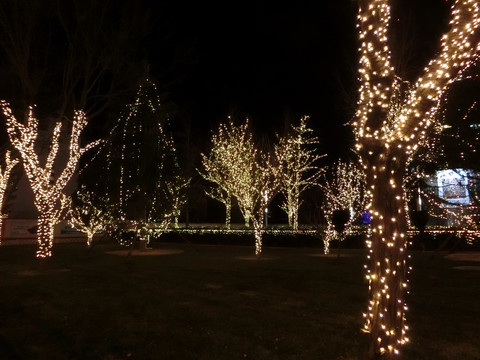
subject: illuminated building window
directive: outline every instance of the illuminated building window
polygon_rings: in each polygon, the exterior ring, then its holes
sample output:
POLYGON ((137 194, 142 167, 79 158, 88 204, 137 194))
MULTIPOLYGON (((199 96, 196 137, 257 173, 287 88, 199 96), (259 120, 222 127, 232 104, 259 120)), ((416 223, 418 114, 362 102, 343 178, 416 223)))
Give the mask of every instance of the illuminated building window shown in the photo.
POLYGON ((438 189, 438 194, 440 198, 446 201, 450 204, 469 205, 470 203, 470 196, 468 187, 469 185, 469 176, 465 170, 461 169, 450 169, 446 170, 440 170, 436 172, 438 189))

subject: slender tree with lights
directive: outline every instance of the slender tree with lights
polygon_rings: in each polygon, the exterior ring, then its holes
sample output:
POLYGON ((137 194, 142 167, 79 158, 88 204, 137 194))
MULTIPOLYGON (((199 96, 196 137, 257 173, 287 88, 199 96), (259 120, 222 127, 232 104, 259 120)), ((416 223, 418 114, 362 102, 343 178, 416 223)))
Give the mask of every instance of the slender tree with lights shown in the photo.
MULTIPOLYGON (((278 187, 274 171, 274 166, 270 156, 259 149, 253 140, 247 119, 244 125, 239 127, 236 133, 240 135, 236 140, 232 142, 232 145, 236 144, 236 150, 231 166, 232 193, 246 219, 251 218, 253 226, 255 241, 255 254, 260 257, 262 250, 262 242, 264 226, 265 213, 269 203, 278 191, 278 187)), ((230 122, 230 129, 235 127, 230 122)))
POLYGON ((15 158, 11 158, 11 154, 10 151, 6 151, 5 158, 5 165, 3 170, 0 166, 0 245, 2 238, 2 232, 3 220, 6 216, 2 211, 4 203, 6 192, 10 179, 10 175, 12 170, 19 161, 19 160, 15 158))
POLYGON ((0 104, 7 119, 7 130, 11 143, 20 153, 24 169, 34 194, 34 201, 39 214, 37 235, 39 247, 37 253, 37 257, 42 258, 50 257, 54 236, 54 225, 58 222, 65 211, 68 203, 68 198, 63 192, 67 184, 74 174, 80 157, 88 150, 98 144, 98 141, 90 143, 84 147, 80 147, 80 135, 87 123, 86 115, 81 111, 76 111, 71 127, 69 148, 67 161, 59 176, 55 178, 54 173, 54 165, 60 146, 59 140, 63 123, 57 122, 53 131, 50 150, 43 165, 35 149, 35 145, 38 135, 38 122, 33 113, 34 108, 30 107, 26 124, 19 123, 15 118, 9 104, 1 99, 0 104))
POLYGON ((406 208, 403 185, 408 158, 427 137, 428 131, 435 123, 434 118, 440 100, 450 83, 464 72, 476 58, 478 49, 480 8, 478 2, 473 0, 456 0, 452 6, 452 17, 449 31, 442 36, 439 54, 426 66, 422 75, 412 85, 400 80, 392 62, 389 44, 390 4, 388 0, 359 0, 357 23, 360 42, 359 93, 356 116, 353 122, 356 139, 356 148, 367 176, 367 190, 370 200, 368 207, 372 217, 372 231, 367 243, 369 250, 367 272, 370 296, 363 331, 369 335, 369 344, 366 354, 371 358, 393 358, 408 340, 406 320, 407 267, 406 208))
MULTIPOLYGON (((205 179, 215 185, 206 191, 207 195, 225 205, 225 228, 230 229, 231 220, 232 190, 234 179, 229 177, 234 174, 231 170, 232 165, 235 160, 236 148, 236 134, 232 124, 225 124, 221 123, 217 133, 212 135, 211 141, 212 145, 209 155, 201 154, 202 160, 203 170, 198 170, 199 174, 205 179)), ((243 138, 240 132, 238 138, 243 138)), ((247 223, 250 220, 246 219, 247 223)))
POLYGON ((324 199, 323 204, 323 211, 326 224, 323 237, 325 254, 329 253, 329 247, 331 240, 338 235, 340 243, 343 237, 351 233, 353 222, 361 213, 364 209, 365 177, 363 170, 359 168, 356 164, 339 161, 331 167, 331 171, 327 173, 323 174, 323 180, 318 183, 322 190, 324 199), (334 224, 334 213, 343 210, 348 212, 348 219, 344 225, 344 229, 341 234, 337 234, 334 224))
POLYGON ((256 149, 251 158, 245 153, 239 156, 237 166, 243 167, 243 171, 242 175, 239 179, 240 181, 234 189, 233 193, 241 209, 244 214, 250 214, 254 231, 255 243, 255 252, 256 256, 260 256, 262 251, 263 241, 263 236, 265 224, 265 217, 267 213, 267 208, 269 204, 278 191, 278 187, 274 173, 272 170, 274 167, 270 157, 266 154, 256 149))
POLYGON ((313 146, 318 144, 318 139, 312 135, 313 130, 307 127, 308 116, 302 117, 298 126, 291 126, 290 132, 285 136, 280 138, 274 149, 276 163, 278 165, 275 172, 280 190, 285 199, 281 207, 288 215, 289 226, 295 230, 298 230, 298 214, 301 203, 300 197, 301 193, 309 187, 315 185, 322 172, 317 163, 322 156, 316 154, 316 150, 313 146))

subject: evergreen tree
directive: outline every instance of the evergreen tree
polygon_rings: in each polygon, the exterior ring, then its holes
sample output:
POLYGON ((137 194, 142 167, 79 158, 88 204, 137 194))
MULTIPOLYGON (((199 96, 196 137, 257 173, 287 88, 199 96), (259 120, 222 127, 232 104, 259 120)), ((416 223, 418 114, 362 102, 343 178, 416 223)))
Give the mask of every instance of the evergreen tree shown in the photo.
POLYGON ((97 182, 98 187, 103 189, 107 195, 110 203, 118 204, 117 213, 119 220, 126 222, 128 227, 135 230, 140 239, 146 239, 148 224, 155 222, 162 232, 170 224, 173 219, 178 217, 184 190, 189 182, 182 177, 172 136, 168 129, 168 114, 160 100, 159 92, 154 82, 147 78, 141 82, 134 102, 126 107, 111 132, 99 157, 101 161, 105 162, 105 181, 101 180, 97 182))

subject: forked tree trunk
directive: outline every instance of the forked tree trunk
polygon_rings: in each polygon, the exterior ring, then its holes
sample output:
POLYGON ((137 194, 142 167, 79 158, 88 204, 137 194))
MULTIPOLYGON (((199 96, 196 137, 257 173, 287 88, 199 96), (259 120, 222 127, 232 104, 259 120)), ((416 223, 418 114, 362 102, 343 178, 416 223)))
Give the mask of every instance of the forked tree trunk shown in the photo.
POLYGON ((367 167, 367 189, 371 194, 372 230, 371 235, 367 241, 368 249, 368 266, 367 277, 369 281, 369 299, 368 310, 365 316, 364 332, 369 334, 367 348, 364 355, 366 359, 385 359, 398 358, 397 354, 401 345, 408 341, 406 337, 405 314, 407 308, 405 303, 407 266, 406 262, 407 258, 406 250, 407 240, 406 234, 407 228, 404 199, 402 185, 406 163, 406 157, 402 149, 390 147, 390 150, 385 148, 372 149, 372 154, 363 157, 363 162, 367 167))

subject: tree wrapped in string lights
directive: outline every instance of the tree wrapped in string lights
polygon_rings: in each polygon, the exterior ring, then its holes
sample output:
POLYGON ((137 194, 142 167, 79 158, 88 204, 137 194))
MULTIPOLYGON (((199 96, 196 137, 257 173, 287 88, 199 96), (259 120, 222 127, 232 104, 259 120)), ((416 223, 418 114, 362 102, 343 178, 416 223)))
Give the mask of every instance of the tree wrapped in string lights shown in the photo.
POLYGON ((324 180, 319 182, 324 197, 323 206, 323 211, 326 224, 323 237, 325 254, 329 253, 329 246, 331 241, 338 235, 340 243, 344 237, 350 234, 354 221, 361 213, 364 209, 365 201, 364 202, 365 186, 365 174, 356 164, 340 161, 331 166, 331 171, 322 175, 324 180), (337 234, 333 220, 334 212, 344 210, 349 212, 349 217, 346 223, 342 234, 337 234))
POLYGON ((285 199, 281 207, 288 215, 289 226, 294 230, 298 230, 298 214, 301 203, 300 194, 311 186, 316 185, 318 179, 321 175, 322 169, 316 164, 322 156, 316 154, 316 150, 313 146, 318 144, 318 139, 312 135, 313 130, 307 127, 308 116, 302 117, 298 126, 291 126, 290 132, 285 136, 280 138, 274 149, 275 159, 277 166, 275 172, 279 186, 280 193, 282 193, 285 199))
POLYGON ((76 111, 71 128, 69 140, 68 158, 65 166, 58 177, 54 177, 54 164, 60 147, 59 142, 62 126, 61 122, 56 123, 51 140, 50 150, 43 165, 35 149, 35 145, 38 135, 38 121, 34 116, 32 106, 29 110, 26 124, 19 123, 15 118, 9 104, 1 99, 0 104, 7 119, 7 130, 10 141, 19 152, 21 156, 24 169, 34 194, 34 201, 39 214, 37 236, 39 247, 37 251, 37 257, 42 258, 50 257, 54 236, 54 225, 58 223, 68 204, 68 198, 63 192, 67 184, 74 174, 80 157, 88 150, 97 145, 99 141, 92 142, 84 147, 80 147, 80 135, 87 123, 86 115, 81 111, 76 111))
POLYGON ((0 245, 2 238, 2 230, 3 220, 6 216, 2 211, 5 199, 6 191, 9 184, 10 179, 10 175, 13 168, 18 164, 19 160, 15 158, 11 158, 11 153, 7 150, 5 154, 5 165, 3 170, 0 166, 0 245))
POLYGON ((411 85, 401 80, 392 62, 388 34, 390 23, 390 2, 386 0, 359 0, 357 23, 360 45, 359 84, 359 99, 353 125, 355 130, 356 148, 367 176, 367 191, 371 201, 368 206, 372 220, 371 237, 366 241, 369 249, 367 271, 370 296, 363 331, 370 335, 367 353, 371 359, 378 357, 393 358, 408 340, 406 320, 407 264, 406 246, 407 242, 406 234, 407 226, 403 182, 409 157, 427 137, 428 131, 435 123, 434 116, 438 108, 440 100, 450 83, 463 73, 477 58, 479 37, 479 23, 480 7, 476 0, 456 0, 453 5, 449 31, 442 36, 439 54, 425 68, 422 75, 411 85))
POLYGON ((253 140, 247 119, 243 125, 236 126, 231 119, 227 124, 220 124, 219 133, 223 144, 220 148, 221 154, 215 155, 222 159, 222 189, 227 189, 228 193, 236 199, 245 221, 247 228, 251 219, 253 225, 255 238, 255 255, 260 256, 262 249, 262 238, 264 226, 265 213, 268 205, 277 192, 276 180, 273 171, 274 167, 269 156, 259 150, 253 140))

